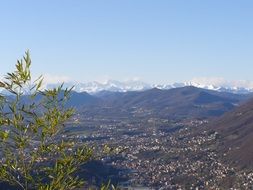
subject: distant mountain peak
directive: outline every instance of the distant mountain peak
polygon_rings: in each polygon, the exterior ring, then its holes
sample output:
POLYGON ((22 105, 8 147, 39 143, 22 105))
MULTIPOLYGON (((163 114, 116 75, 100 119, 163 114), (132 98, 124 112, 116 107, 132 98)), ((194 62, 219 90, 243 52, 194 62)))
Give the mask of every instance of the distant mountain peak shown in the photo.
MULTIPOLYGON (((97 93, 101 91, 120 92, 137 91, 142 91, 154 88, 161 89, 169 89, 190 86, 211 90, 241 94, 245 94, 253 92, 253 86, 252 88, 241 86, 234 86, 230 84, 224 84, 218 85, 207 83, 203 83, 195 81, 191 81, 182 83, 164 84, 149 84, 138 80, 118 81, 116 80, 108 80, 104 82, 96 82, 96 81, 84 83, 79 83, 69 82, 65 83, 66 88, 67 87, 74 86, 74 91, 81 92, 87 92, 91 94, 93 94, 97 93)), ((47 83, 46 88, 51 88, 58 85, 60 84, 48 84, 47 83)))

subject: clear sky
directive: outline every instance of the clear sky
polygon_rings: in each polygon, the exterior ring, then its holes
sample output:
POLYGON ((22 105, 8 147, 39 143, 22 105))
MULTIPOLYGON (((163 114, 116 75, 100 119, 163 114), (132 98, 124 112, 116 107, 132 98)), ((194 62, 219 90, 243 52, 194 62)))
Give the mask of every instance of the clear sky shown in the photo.
POLYGON ((220 77, 230 80, 253 80, 253 1, 239 0, 128 0, 38 0, 9 0, 0 2, 0 38, 1 76, 7 72, 13 70, 16 59, 20 58, 26 49, 30 49, 33 60, 32 68, 35 75, 44 74, 49 76, 60 77, 80 81, 88 81, 109 79, 124 80, 138 77, 143 81, 154 83, 167 83, 185 81, 198 77, 220 77))

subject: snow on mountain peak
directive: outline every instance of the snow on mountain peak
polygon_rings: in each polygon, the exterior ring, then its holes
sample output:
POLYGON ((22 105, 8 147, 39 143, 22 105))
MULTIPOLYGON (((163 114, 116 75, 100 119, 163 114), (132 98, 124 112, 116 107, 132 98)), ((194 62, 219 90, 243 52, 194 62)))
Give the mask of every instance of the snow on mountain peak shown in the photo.
MULTIPOLYGON (((65 85, 66 87, 70 87, 74 86, 74 90, 78 92, 87 92, 93 94, 102 91, 124 92, 129 91, 140 91, 149 89, 153 88, 164 89, 168 89, 189 86, 193 86, 198 88, 202 88, 210 90, 222 91, 236 93, 248 93, 253 92, 253 83, 244 81, 227 81, 223 79, 219 78, 213 78, 209 79, 205 78, 196 78, 188 82, 169 84, 150 84, 143 82, 139 80, 130 80, 122 82, 122 81, 111 80, 107 80, 106 82, 101 83, 96 81, 84 83, 66 82, 65 85)), ((49 88, 59 85, 59 82, 54 84, 47 84, 46 87, 49 88)))

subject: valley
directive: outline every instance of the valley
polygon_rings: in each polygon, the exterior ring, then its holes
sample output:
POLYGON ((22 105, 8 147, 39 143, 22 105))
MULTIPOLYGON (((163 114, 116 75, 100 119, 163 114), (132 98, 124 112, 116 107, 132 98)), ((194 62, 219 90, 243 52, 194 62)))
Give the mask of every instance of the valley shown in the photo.
POLYGON ((113 169, 100 176, 89 176, 89 182, 92 184, 100 184, 106 180, 110 180, 121 188, 140 187, 145 187, 149 189, 212 189, 227 188, 245 189, 250 188, 253 184, 253 173, 249 170, 242 169, 238 164, 234 164, 230 162, 231 156, 224 140, 222 132, 214 127, 217 121, 222 120, 224 113, 235 109, 240 109, 240 104, 245 105, 250 96, 241 95, 209 91, 193 87, 186 87, 165 91, 156 89, 140 92, 116 93, 108 92, 104 92, 97 95, 97 99, 90 104, 84 103, 83 105, 80 103, 76 106, 77 114, 66 130, 67 137, 74 139, 79 145, 86 143, 95 147, 96 152, 103 152, 103 147, 108 146, 113 151, 107 155, 97 155, 105 166, 113 169))

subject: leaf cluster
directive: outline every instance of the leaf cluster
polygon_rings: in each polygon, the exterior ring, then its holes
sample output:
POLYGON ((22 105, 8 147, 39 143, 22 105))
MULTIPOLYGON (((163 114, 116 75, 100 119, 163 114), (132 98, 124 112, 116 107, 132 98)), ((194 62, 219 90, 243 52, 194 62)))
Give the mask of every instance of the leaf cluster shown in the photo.
POLYGON ((0 180, 14 186, 18 189, 61 190, 70 189, 74 189, 83 185, 84 181, 78 177, 77 173, 81 165, 91 159, 92 155, 92 149, 84 145, 78 146, 72 141, 64 137, 64 129, 66 122, 70 120, 74 113, 74 109, 65 107, 66 101, 70 98, 71 89, 63 89, 63 85, 53 89, 46 90, 42 88, 43 84, 43 76, 33 81, 32 80, 30 69, 31 65, 31 59, 28 51, 22 59, 17 61, 16 67, 15 71, 6 75, 4 80, 0 82, 0 90, 6 91, 9 95, 0 95, 0 180))

